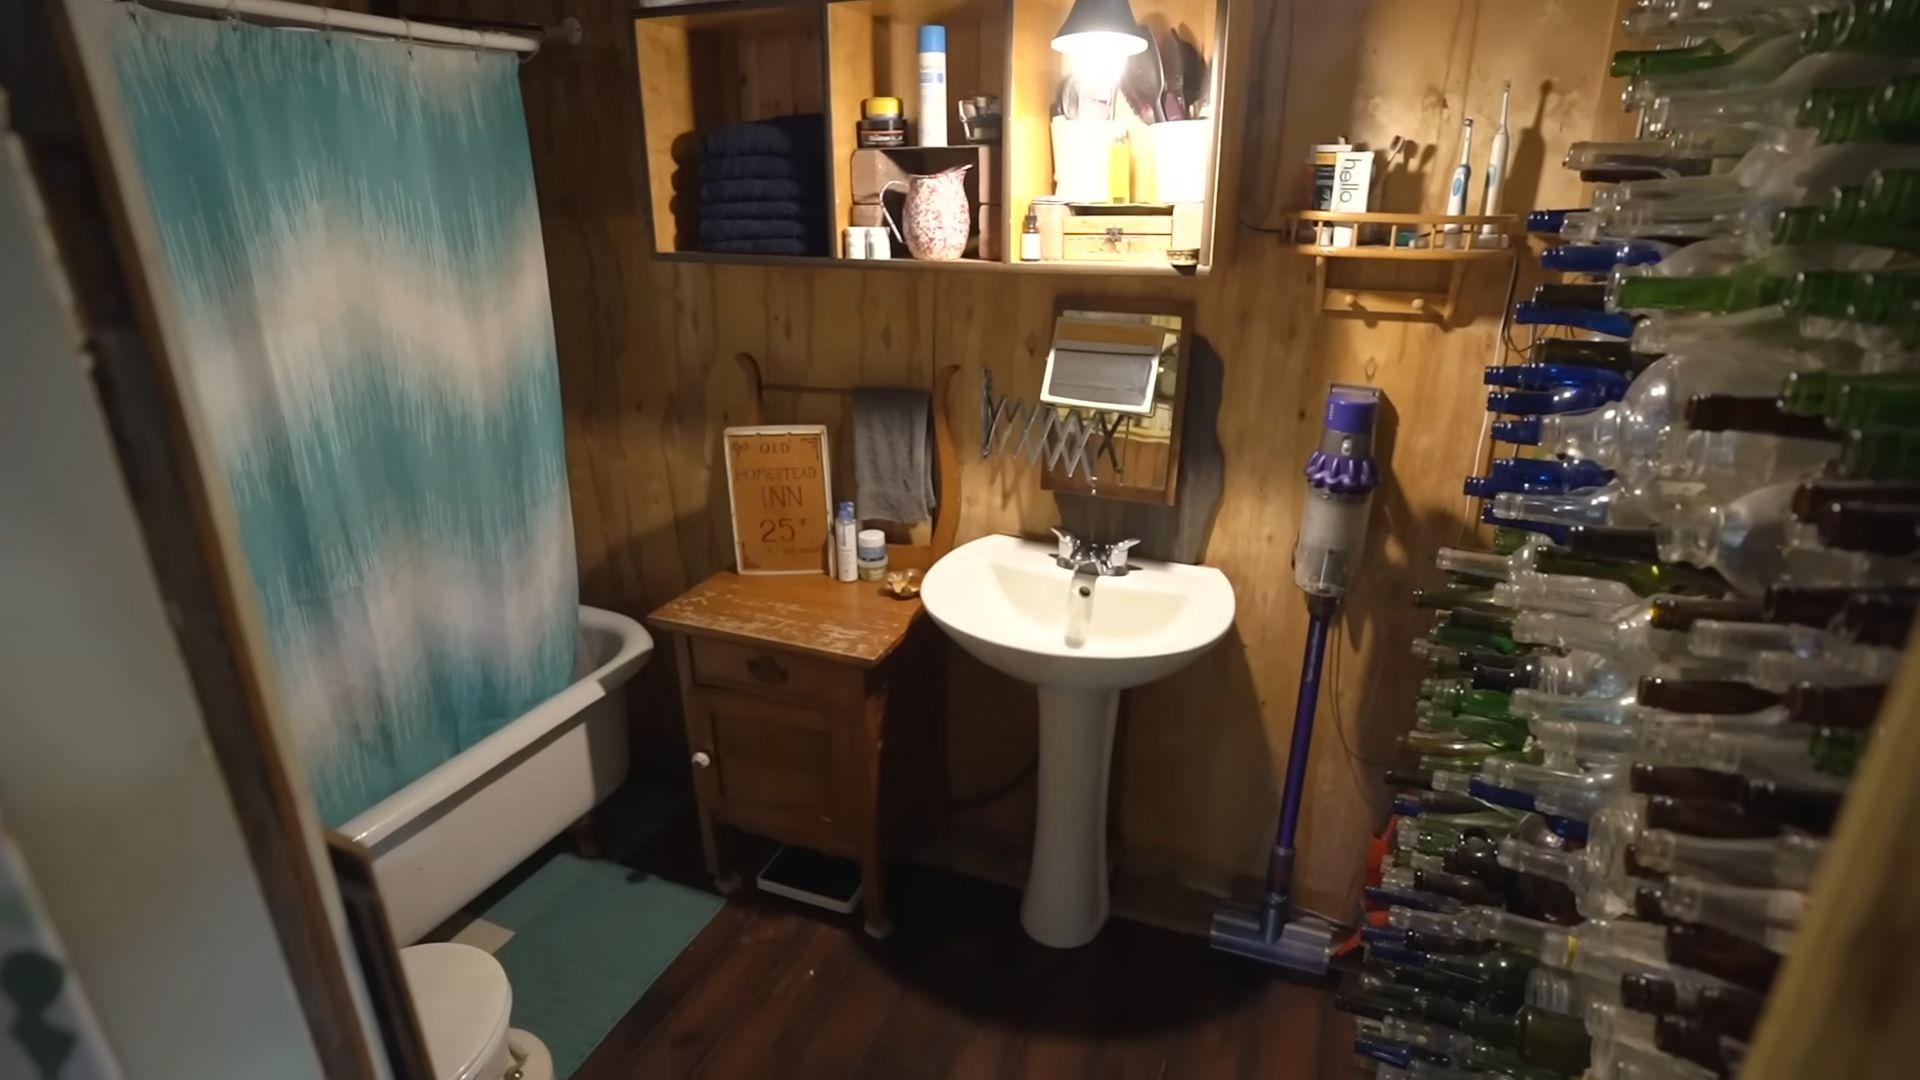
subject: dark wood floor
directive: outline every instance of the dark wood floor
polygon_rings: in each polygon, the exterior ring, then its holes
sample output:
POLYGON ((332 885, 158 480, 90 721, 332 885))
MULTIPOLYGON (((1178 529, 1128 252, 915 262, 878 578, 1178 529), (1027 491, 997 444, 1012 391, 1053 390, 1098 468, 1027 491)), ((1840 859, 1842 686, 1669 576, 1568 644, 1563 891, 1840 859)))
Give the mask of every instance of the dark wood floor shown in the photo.
MULTIPOLYGON (((1018 893, 976 879, 905 867, 895 896, 898 932, 884 944, 865 938, 855 917, 838 917, 744 888, 673 963, 576 1075, 576 1080, 658 1080, 675 1077, 925 1080, 953 1077, 1267 1078, 1271 1080, 1344 1080, 1352 1076, 1349 1021, 1329 1008, 1330 996, 1209 950, 1200 939, 1116 919, 1091 946, 1057 951, 1027 940, 1017 923, 1018 893)), ((684 866, 684 853, 662 855, 657 846, 633 861, 684 866)))

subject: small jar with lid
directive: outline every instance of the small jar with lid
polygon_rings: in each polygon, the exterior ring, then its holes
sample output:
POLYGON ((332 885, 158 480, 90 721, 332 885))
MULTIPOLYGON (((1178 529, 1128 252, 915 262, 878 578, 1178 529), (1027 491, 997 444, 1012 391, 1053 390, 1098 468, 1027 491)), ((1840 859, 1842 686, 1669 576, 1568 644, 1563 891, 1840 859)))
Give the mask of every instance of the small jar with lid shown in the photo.
POLYGON ((902 112, 902 104, 899 98, 887 96, 867 98, 862 103, 862 117, 857 126, 857 145, 861 148, 892 148, 906 145, 907 128, 902 112))
POLYGON ((888 564, 888 556, 885 533, 878 529, 867 529, 859 531, 857 539, 857 561, 859 580, 876 582, 884 580, 888 564))

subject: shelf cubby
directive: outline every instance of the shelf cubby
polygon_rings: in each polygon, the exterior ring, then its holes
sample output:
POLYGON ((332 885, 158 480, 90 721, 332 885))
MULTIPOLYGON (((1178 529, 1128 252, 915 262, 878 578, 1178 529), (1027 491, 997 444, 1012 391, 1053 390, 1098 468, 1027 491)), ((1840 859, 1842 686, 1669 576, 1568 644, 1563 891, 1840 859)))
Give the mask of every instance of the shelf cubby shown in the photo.
MULTIPOLYGON (((1194 269, 1145 263, 1018 262, 1020 233, 1028 204, 1054 190, 1051 118, 1065 77, 1065 58, 1050 47, 1072 0, 745 0, 739 2, 639 8, 634 18, 655 253, 670 260, 844 265, 841 258, 715 255, 698 250, 696 214, 701 133, 721 124, 805 112, 824 114, 828 130, 821 198, 836 250, 866 191, 856 192, 853 165, 862 100, 880 95, 901 98, 909 121, 909 142, 917 140, 919 26, 936 23, 947 29, 949 147, 886 148, 891 166, 906 174, 972 164, 967 185, 975 210, 975 236, 967 257, 949 265, 907 259, 897 245, 892 268, 1012 270, 1102 274, 1191 273, 1194 269), (1002 139, 983 148, 965 145, 954 103, 982 93, 996 97, 1002 108, 1002 139)), ((1209 159, 1199 272, 1205 273, 1213 258, 1224 86, 1223 68, 1229 0, 1132 0, 1136 18, 1152 31, 1177 28, 1208 57, 1208 92, 1217 131, 1209 159)), ((1130 136, 1145 140, 1150 125, 1130 123, 1130 136)), ((901 196, 888 199, 897 221, 901 196)))
POLYGON ((1321 311, 1332 314, 1452 319, 1468 264, 1513 259, 1520 222, 1519 215, 1457 215, 1377 212, 1359 213, 1300 210, 1288 212, 1283 221, 1295 251, 1315 258, 1315 288, 1321 298, 1321 311), (1332 265, 1343 260, 1389 265, 1362 281, 1332 282, 1332 265), (1475 246, 1475 241, 1489 225, 1498 246, 1475 246), (1422 265, 1439 269, 1439 274, 1413 269, 1422 265))

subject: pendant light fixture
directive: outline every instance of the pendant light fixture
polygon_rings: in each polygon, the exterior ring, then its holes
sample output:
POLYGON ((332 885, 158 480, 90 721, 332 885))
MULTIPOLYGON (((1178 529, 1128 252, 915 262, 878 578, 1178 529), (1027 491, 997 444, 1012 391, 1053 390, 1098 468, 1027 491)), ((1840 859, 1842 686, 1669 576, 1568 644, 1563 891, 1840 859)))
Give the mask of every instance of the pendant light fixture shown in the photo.
POLYGON ((1104 55, 1122 58, 1144 52, 1148 46, 1147 39, 1132 13, 1128 0, 1076 0, 1051 43, 1054 50, 1070 56, 1104 55))

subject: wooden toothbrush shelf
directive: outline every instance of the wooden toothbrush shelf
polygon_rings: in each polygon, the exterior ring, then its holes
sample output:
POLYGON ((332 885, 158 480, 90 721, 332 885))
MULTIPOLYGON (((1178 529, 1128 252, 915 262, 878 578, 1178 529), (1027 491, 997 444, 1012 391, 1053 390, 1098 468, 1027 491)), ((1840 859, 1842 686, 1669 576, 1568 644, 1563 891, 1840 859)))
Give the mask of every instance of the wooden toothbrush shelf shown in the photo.
POLYGON ((1466 267, 1469 263, 1513 258, 1521 221, 1520 215, 1458 215, 1403 213, 1346 213, 1299 209, 1285 214, 1283 228, 1293 250, 1315 258, 1315 286, 1323 313, 1352 315, 1433 318, 1445 323, 1452 321, 1466 267), (1330 281, 1330 260, 1444 264, 1446 278, 1421 285, 1406 285, 1398 273, 1383 281, 1361 270, 1362 279, 1343 284, 1330 281), (1483 228, 1489 226, 1499 246, 1472 246, 1476 240, 1487 243, 1483 228))

